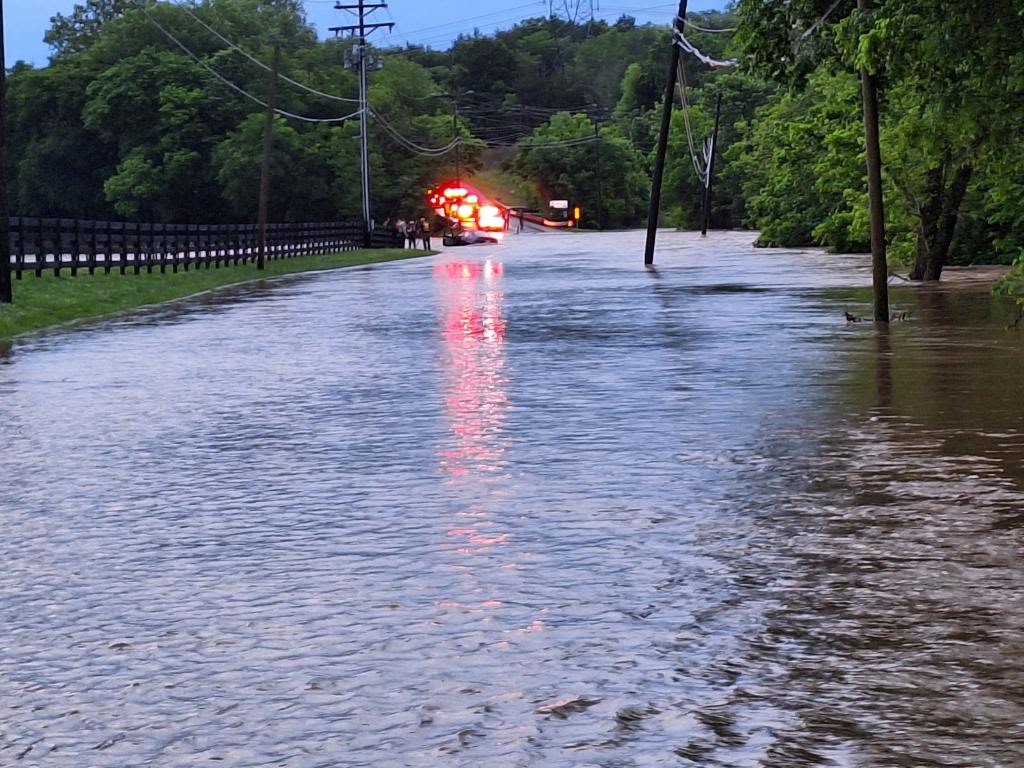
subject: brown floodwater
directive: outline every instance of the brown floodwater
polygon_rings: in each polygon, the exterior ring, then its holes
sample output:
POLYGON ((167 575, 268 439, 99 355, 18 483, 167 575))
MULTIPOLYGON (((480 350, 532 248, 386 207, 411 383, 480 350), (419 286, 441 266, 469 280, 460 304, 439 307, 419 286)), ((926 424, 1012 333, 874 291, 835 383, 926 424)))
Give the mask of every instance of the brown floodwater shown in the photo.
POLYGON ((657 269, 642 267, 642 233, 511 235, 501 246, 456 248, 431 258, 268 281, 18 340, 0 361, 4 482, 0 490, 0 765, 58 768, 210 765, 303 768, 347 766, 915 766, 1024 766, 1024 332, 1006 330, 1016 312, 970 270, 935 289, 892 285, 893 309, 910 315, 884 333, 843 316, 870 314, 867 258, 749 247, 749 233, 660 233, 657 269))

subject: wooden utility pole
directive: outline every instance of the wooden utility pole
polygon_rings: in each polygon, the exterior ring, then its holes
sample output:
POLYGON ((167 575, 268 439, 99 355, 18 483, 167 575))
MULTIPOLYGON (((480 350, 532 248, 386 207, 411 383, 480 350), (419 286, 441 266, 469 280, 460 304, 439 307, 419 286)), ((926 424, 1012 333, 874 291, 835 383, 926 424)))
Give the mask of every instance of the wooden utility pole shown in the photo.
POLYGON ((7 152, 6 123, 7 119, 6 100, 6 65, 4 41, 3 0, 0 0, 0 302, 9 304, 13 302, 10 259, 8 195, 7 152))
MULTIPOLYGON (((873 315, 876 322, 889 323, 888 285, 888 275, 886 255, 884 213, 881 172, 881 157, 879 135, 879 121, 876 77, 862 66, 860 72, 862 92, 870 221, 870 232, 872 259, 874 311, 873 315)), ((872 7, 871 0, 857 0, 858 11, 866 11, 872 7)))
POLYGON ((351 32, 356 40, 353 50, 356 58, 354 64, 359 76, 360 108, 360 154, 361 162, 364 247, 370 248, 372 241, 373 222, 371 208, 368 139, 368 128, 369 108, 367 100, 369 57, 366 45, 366 37, 368 33, 380 28, 390 29, 395 25, 391 22, 385 23, 367 23, 366 17, 375 10, 388 7, 385 2, 369 3, 362 0, 353 5, 346 5, 339 2, 335 2, 335 9, 355 12, 358 24, 328 28, 337 36, 346 31, 351 32))
POLYGON ((653 264, 657 224, 659 216, 661 191, 667 145, 676 81, 676 77, 680 56, 680 50, 675 39, 675 32, 682 32, 683 20, 686 14, 687 0, 680 0, 677 17, 672 26, 673 32, 670 61, 663 108, 659 138, 652 180, 645 251, 645 265, 653 264))
POLYGON ((258 215, 258 229, 259 247, 257 261, 257 269, 261 270, 265 268, 266 255, 267 225, 271 163, 271 158, 273 146, 273 129, 276 112, 275 106, 280 57, 280 47, 274 46, 271 71, 268 87, 267 111, 265 127, 259 192, 258 215))
POLYGON ((594 127, 596 157, 596 173, 598 204, 597 217, 598 229, 603 230, 604 222, 604 211, 602 181, 601 148, 601 138, 599 130, 599 124, 595 118, 594 127))
POLYGON ((710 155, 708 161, 707 176, 704 193, 702 237, 706 236, 711 220, 711 208, 715 159, 720 121, 722 95, 720 91, 717 95, 714 128, 710 148, 710 155))
POLYGON ((459 138, 460 138, 458 123, 458 97, 454 94, 451 95, 452 105, 452 125, 453 141, 455 141, 454 152, 455 173, 456 187, 461 187, 461 158, 459 138))

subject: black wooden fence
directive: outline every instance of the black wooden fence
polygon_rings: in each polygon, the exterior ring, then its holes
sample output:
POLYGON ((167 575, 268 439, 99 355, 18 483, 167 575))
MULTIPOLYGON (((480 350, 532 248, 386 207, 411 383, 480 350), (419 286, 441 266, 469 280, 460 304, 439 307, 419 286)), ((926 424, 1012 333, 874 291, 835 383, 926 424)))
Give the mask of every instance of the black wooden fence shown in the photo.
MULTIPOLYGON (((259 247, 258 228, 251 224, 223 225, 110 222, 67 219, 10 217, 11 269, 19 280, 26 271, 41 277, 47 269, 60 276, 62 269, 75 276, 79 270, 129 273, 152 272, 156 267, 161 272, 235 265, 256 260, 259 247)), ((267 224, 267 260, 355 250, 364 246, 364 232, 361 224, 344 222, 267 224)), ((371 244, 375 248, 404 246, 402 236, 395 231, 378 229, 372 233, 371 244)))

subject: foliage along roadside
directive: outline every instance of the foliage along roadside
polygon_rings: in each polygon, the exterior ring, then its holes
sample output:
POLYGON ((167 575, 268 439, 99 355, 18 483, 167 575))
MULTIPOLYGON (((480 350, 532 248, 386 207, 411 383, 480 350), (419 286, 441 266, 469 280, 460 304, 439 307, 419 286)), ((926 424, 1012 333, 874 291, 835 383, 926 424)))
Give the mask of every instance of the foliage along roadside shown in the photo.
MULTIPOLYGON (((687 29, 687 38, 714 58, 740 57, 744 70, 710 70, 684 55, 693 130, 698 139, 710 133, 715 95, 725 97, 711 226, 757 228, 764 244, 864 250, 868 242, 858 68, 863 65, 880 76, 887 229, 891 264, 907 264, 917 276, 939 276, 942 264, 1010 263, 1024 251, 1024 51, 1024 21, 1019 0, 965 3, 954 0, 876 0, 872 12, 855 12, 853 0, 795 0, 785 3, 744 2, 687 18, 704 28, 740 28, 736 36, 687 29)), ((254 219, 263 122, 262 108, 229 91, 150 24, 144 6, 205 62, 258 97, 266 93, 267 73, 205 30, 178 4, 138 0, 89 0, 67 16, 58 15, 47 38, 56 51, 49 68, 16 65, 10 79, 12 214, 104 219, 117 216, 165 221, 233 221, 254 219)), ((504 202, 541 205, 557 197, 582 202, 584 226, 595 226, 600 211, 607 227, 642 225, 671 41, 667 25, 641 25, 624 15, 615 22, 574 23, 558 18, 528 18, 501 32, 463 35, 444 51, 414 46, 378 50, 385 65, 371 74, 370 101, 396 130, 422 146, 443 146, 451 140, 453 113, 464 144, 458 155, 466 179, 484 166, 523 181, 502 186, 524 197, 504 202), (535 148, 541 142, 561 142, 560 148, 535 148)), ((357 128, 354 122, 312 125, 277 119, 271 207, 272 220, 351 218, 360 214, 357 128)), ((318 43, 296 0, 202 0, 189 7, 200 19, 265 62, 274 43, 283 49, 283 72, 324 91, 354 100, 357 80, 344 65, 352 41, 318 43)), ((423 213, 423 190, 455 175, 455 155, 421 156, 396 143, 378 123, 370 123, 373 210, 379 220, 423 213)), ((700 192, 681 111, 673 112, 661 216, 663 223, 690 228, 699 222, 700 192)), ((284 109, 319 119, 351 112, 354 103, 330 101, 282 83, 279 104, 284 109)))
POLYGON ((763 109, 744 137, 745 145, 733 150, 746 174, 751 210, 762 217, 771 242, 812 239, 841 250, 867 241, 867 219, 863 161, 848 162, 864 150, 858 133, 859 105, 858 70, 863 67, 880 82, 882 148, 888 237, 893 262, 909 265, 912 279, 938 279, 944 263, 1011 262, 1024 248, 1024 103, 1019 99, 1024 80, 1024 16, 1020 0, 991 0, 985 3, 963 3, 958 0, 877 0, 872 10, 855 10, 852 2, 837 4, 823 0, 795 0, 787 3, 740 3, 738 43, 751 70, 784 85, 784 95, 763 109), (774 146, 774 154, 763 164, 752 162, 756 152, 763 158, 774 146))
MULTIPOLYGON (((191 14, 265 63, 274 44, 282 48, 282 71, 292 78, 349 101, 329 100, 281 82, 277 104, 289 112, 322 119, 356 111, 357 77, 343 65, 353 43, 349 39, 319 43, 295 0, 202 0, 190 6, 138 0, 87 0, 70 14, 56 16, 47 38, 55 51, 48 68, 15 65, 10 78, 12 214, 97 219, 224 222, 254 219, 264 117, 262 107, 231 91, 171 41, 150 20, 150 16, 190 48, 205 63, 258 98, 266 97, 268 73, 210 33, 191 14)), ((584 225, 595 225, 597 207, 603 208, 608 226, 639 226, 646 213, 650 167, 670 46, 667 26, 641 25, 625 15, 616 22, 572 23, 560 18, 530 18, 494 35, 471 34, 458 39, 447 52, 412 46, 377 50, 384 67, 370 73, 370 104, 402 135, 422 147, 441 147, 451 142, 453 113, 460 138, 459 168, 466 179, 482 168, 485 159, 524 180, 531 193, 508 203, 541 205, 556 197, 583 201, 584 225), (591 143, 567 149, 563 174, 543 173, 524 147, 541 134, 549 141, 594 136, 583 117, 600 123, 602 200, 596 201, 597 148, 591 143)), ((275 128, 271 220, 344 220, 361 214, 357 120, 313 125, 278 117, 275 128)), ((424 189, 455 177, 455 153, 427 156, 400 145, 378 121, 370 121, 372 207, 378 221, 423 213, 424 189)), ((675 115, 664 216, 670 224, 695 224, 699 198, 680 118, 675 115)), ((766 90, 760 82, 731 72, 724 125, 749 117, 766 90)), ((702 67, 690 71, 695 122, 708 131, 713 94, 702 89, 720 76, 702 67)), ((723 56, 728 36, 699 33, 701 48, 723 56)), ((719 226, 740 226, 742 204, 720 206, 719 226)), ((729 26, 729 14, 708 13, 692 17, 704 26, 729 26)), ((725 179, 721 199, 738 199, 737 190, 725 179)))
POLYGON ((1024 314, 1024 255, 1015 264, 1013 269, 996 284, 994 291, 997 295, 1002 295, 1015 299, 1024 314))
POLYGON ((25 333, 60 325, 78 323, 140 307, 171 301, 218 288, 284 275, 377 263, 427 255, 426 250, 374 249, 267 261, 265 270, 259 271, 253 263, 214 269, 196 269, 174 273, 110 274, 98 273, 56 277, 50 271, 41 277, 28 276, 15 284, 16 303, 0 305, 0 341, 25 333))

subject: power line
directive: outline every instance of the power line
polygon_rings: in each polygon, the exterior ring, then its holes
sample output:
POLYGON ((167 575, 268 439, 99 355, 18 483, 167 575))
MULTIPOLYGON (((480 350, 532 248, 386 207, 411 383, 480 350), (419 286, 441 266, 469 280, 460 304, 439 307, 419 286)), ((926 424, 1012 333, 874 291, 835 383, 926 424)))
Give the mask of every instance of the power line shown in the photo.
MULTIPOLYGON (((424 32, 430 32, 451 27, 460 27, 464 29, 468 22, 485 19, 498 16, 505 17, 511 13, 520 14, 524 11, 524 5, 520 4, 519 5, 493 11, 475 16, 461 17, 457 20, 433 25, 413 30, 404 30, 403 35, 417 35, 424 32)), ((537 0, 532 4, 537 5, 545 5, 544 0, 537 0)), ((491 23, 501 23, 500 22, 489 22, 491 23)))
POLYGON ((677 85, 681 99, 684 124, 688 145, 689 153, 696 172, 699 179, 703 182, 705 172, 697 157, 694 133, 690 117, 690 106, 687 95, 688 85, 686 78, 684 62, 680 56, 677 66, 677 85))
MULTIPOLYGON (((226 78, 214 69, 186 46, 158 22, 147 9, 146 13, 149 21, 191 58, 224 84, 233 90, 266 109, 268 104, 226 78)), ((362 109, 344 116, 329 118, 313 118, 308 116, 292 113, 275 107, 274 112, 285 117, 305 122, 322 124, 343 122, 359 115, 362 109)))
POLYGON ((736 32, 738 28, 709 28, 698 25, 684 18, 684 24, 695 30, 707 33, 732 33, 736 32))
POLYGON ((532 143, 527 139, 520 141, 517 145, 525 149, 557 148, 575 146, 594 142, 601 139, 592 135, 584 137, 548 142, 536 142, 532 143))
POLYGON ((462 143, 461 137, 457 137, 443 147, 434 148, 421 146, 404 136, 370 105, 368 105, 369 114, 374 117, 390 136, 400 144, 414 153, 429 156, 442 156, 453 150, 457 146, 462 143))
MULTIPOLYGON (((270 67, 227 38, 204 21, 183 4, 177 4, 184 12, 208 31, 234 50, 240 53, 252 62, 266 71, 271 71, 270 67)), ((347 98, 324 92, 297 81, 283 74, 278 73, 278 78, 292 85, 310 93, 332 100, 351 103, 359 103, 359 99, 347 98)))
MULTIPOLYGON (((723 60, 718 60, 705 55, 689 42, 680 29, 676 28, 673 34, 673 40, 676 45, 686 52, 690 53, 701 62, 713 68, 736 67, 739 63, 737 59, 723 60)), ((681 21, 677 16, 676 22, 681 21)))
POLYGON ((835 2, 828 8, 824 14, 820 17, 805 31, 799 36, 798 44, 814 33, 820 25, 824 23, 827 19, 844 0, 835 0, 835 2))

